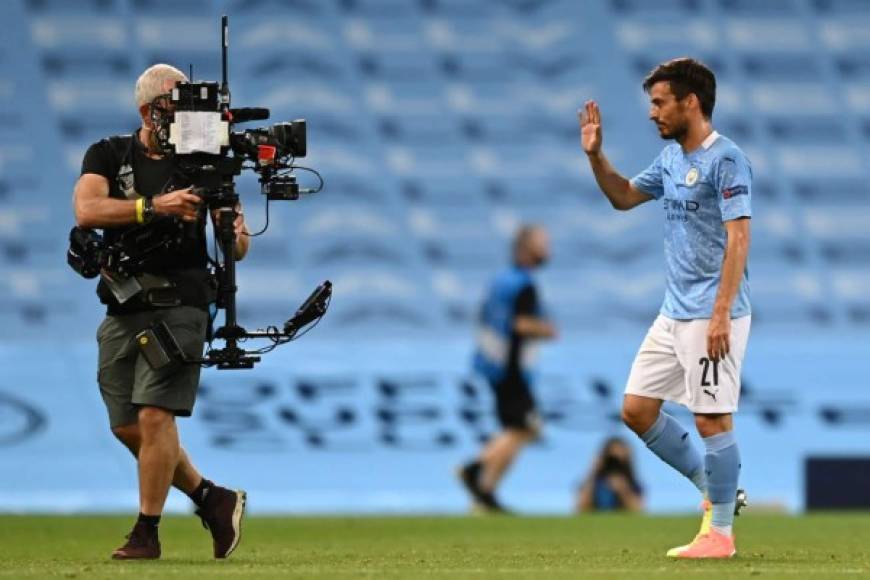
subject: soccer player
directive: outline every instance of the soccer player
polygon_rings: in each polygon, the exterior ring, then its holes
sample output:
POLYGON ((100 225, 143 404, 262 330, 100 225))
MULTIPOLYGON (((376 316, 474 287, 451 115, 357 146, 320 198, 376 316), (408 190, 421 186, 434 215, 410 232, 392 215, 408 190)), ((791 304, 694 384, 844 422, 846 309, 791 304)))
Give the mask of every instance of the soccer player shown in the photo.
POLYGON ((735 555, 732 521, 744 498, 737 489, 741 460, 731 418, 738 406, 741 367, 747 344, 751 321, 747 259, 750 242, 751 194, 752 169, 745 155, 730 139, 717 133, 712 126, 716 84, 714 74, 700 62, 683 57, 660 64, 642 82, 650 100, 649 115, 663 139, 672 140, 648 168, 629 181, 613 168, 602 151, 602 123, 598 104, 589 100, 579 114, 582 146, 600 188, 616 210, 628 210, 653 199, 662 201, 665 223, 666 293, 661 311, 646 335, 632 366, 625 393, 622 415, 625 424, 639 435, 652 452, 691 481, 703 495, 705 513, 700 532, 690 544, 669 550, 668 556, 682 558, 726 558, 735 555), (706 451, 703 457, 693 445, 684 427, 661 409, 665 399, 684 405, 692 412, 706 451))
POLYGON ((503 430, 489 440, 478 458, 459 469, 459 477, 478 508, 484 511, 497 513, 506 511, 495 497, 496 487, 516 457, 525 445, 536 438, 540 429, 540 422, 531 388, 533 379, 532 364, 536 342, 542 339, 554 339, 557 330, 544 314, 531 271, 543 265, 549 259, 549 241, 546 230, 538 226, 523 226, 518 230, 513 243, 513 264, 494 278, 481 311, 477 350, 474 359, 474 369, 490 383, 496 402, 496 413, 503 430))

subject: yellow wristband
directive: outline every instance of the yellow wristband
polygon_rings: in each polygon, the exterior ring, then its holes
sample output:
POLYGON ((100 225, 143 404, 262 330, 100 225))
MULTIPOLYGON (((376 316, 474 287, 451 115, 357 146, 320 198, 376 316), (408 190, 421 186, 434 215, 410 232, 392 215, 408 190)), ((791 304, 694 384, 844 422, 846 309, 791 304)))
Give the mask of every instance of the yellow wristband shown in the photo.
POLYGON ((136 221, 140 224, 144 223, 144 198, 140 198, 135 201, 136 217, 136 221))

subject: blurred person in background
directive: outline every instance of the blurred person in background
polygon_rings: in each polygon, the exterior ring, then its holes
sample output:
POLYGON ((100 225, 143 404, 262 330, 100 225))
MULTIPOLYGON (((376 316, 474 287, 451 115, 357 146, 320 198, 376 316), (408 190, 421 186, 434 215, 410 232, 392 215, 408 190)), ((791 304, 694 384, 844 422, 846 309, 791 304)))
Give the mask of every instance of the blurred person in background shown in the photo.
POLYGON ((635 475, 631 449, 625 440, 619 437, 612 437, 606 440, 594 462, 591 471, 577 491, 576 512, 605 511, 617 510, 637 512, 643 510, 643 490, 635 475))
POLYGON ((657 456, 692 482, 701 494, 704 513, 700 531, 691 543, 668 550, 668 558, 731 558, 736 552, 733 530, 734 517, 746 500, 738 485, 741 462, 732 417, 737 410, 741 384, 741 370, 751 326, 748 263, 750 239, 752 171, 748 158, 734 142, 715 131, 711 123, 716 96, 716 79, 711 69, 691 58, 679 58, 659 64, 642 82, 650 101, 649 116, 663 139, 672 140, 646 170, 629 180, 615 170, 602 151, 602 121, 598 104, 589 100, 578 114, 582 146, 599 187, 615 209, 626 211, 651 200, 663 200, 665 231, 666 292, 662 307, 640 348, 629 373, 622 409, 623 420, 657 456), (694 415, 694 423, 704 443, 705 455, 699 454, 685 428, 661 408, 665 399, 686 406, 694 415))
MULTIPOLYGON (((165 322, 188 359, 201 358, 209 321, 208 303, 213 300, 206 252, 206 208, 187 184, 178 184, 175 161, 161 153, 155 135, 155 120, 171 110, 167 94, 180 82, 188 81, 183 73, 169 65, 157 64, 145 70, 136 82, 135 97, 143 125, 134 134, 109 137, 89 146, 72 196, 76 223, 81 228, 102 229, 106 243, 115 243, 122 234, 160 220, 181 220, 189 233, 180 248, 155 252, 142 274, 135 275, 143 289, 121 304, 111 289, 112 277, 104 271, 97 291, 108 312, 97 332, 99 368, 98 381, 113 433, 138 460, 139 516, 125 544, 112 552, 113 559, 156 559, 161 555, 157 526, 171 485, 190 496, 204 525, 212 535, 214 557, 223 559, 238 546, 246 493, 217 486, 198 472, 180 444, 175 418, 191 415, 199 383, 200 365, 175 363, 154 371, 139 352, 135 336, 158 321, 165 322)), ((237 260, 243 258, 250 244, 240 206, 235 222, 237 260)))
POLYGON ((502 428, 501 432, 490 438, 477 459, 462 466, 458 472, 460 480, 479 510, 500 513, 507 512, 495 496, 497 486, 523 447, 538 436, 541 426, 533 394, 533 366, 538 341, 557 338, 556 328, 545 315, 532 273, 547 262, 550 255, 549 238, 545 228, 534 225, 525 225, 516 232, 512 248, 513 265, 496 276, 490 286, 480 313, 477 349, 474 358, 474 369, 487 380, 492 389, 496 404, 496 414, 502 428))

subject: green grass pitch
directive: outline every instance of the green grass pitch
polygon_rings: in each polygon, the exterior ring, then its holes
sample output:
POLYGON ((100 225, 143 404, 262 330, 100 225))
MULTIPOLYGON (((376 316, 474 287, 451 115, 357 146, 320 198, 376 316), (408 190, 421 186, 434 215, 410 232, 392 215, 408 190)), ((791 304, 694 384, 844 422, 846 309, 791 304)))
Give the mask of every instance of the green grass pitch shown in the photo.
POLYGON ((796 517, 745 514, 738 519, 738 557, 729 561, 670 561, 664 551, 693 537, 700 518, 603 515, 568 518, 520 517, 292 517, 259 517, 246 519, 241 545, 228 561, 212 561, 210 538, 196 517, 168 516, 161 525, 162 560, 146 562, 112 562, 107 555, 121 543, 132 522, 132 517, 106 516, 0 516, 0 578, 326 578, 434 578, 638 578, 665 577, 728 578, 734 577, 785 578, 870 577, 870 514, 830 514, 796 517))

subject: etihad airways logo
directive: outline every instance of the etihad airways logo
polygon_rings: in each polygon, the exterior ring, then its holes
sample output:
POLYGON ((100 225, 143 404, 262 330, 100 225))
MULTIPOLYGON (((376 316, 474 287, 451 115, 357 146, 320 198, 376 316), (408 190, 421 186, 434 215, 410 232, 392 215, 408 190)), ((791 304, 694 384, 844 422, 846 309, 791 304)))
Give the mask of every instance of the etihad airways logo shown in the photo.
POLYGON ((670 221, 688 221, 688 214, 696 212, 700 207, 700 202, 693 200, 685 200, 665 197, 664 200, 664 209, 666 213, 666 218, 670 221))

